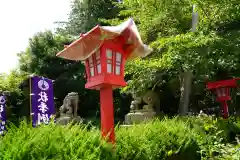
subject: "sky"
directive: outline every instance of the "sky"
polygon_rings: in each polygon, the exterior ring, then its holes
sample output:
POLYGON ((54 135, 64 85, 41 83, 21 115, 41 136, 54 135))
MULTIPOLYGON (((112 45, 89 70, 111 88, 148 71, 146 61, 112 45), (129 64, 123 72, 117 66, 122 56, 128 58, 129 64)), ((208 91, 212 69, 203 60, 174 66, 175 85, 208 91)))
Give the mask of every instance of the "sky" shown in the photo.
POLYGON ((10 70, 16 68, 18 64, 18 60, 17 53, 25 50, 28 44, 28 41, 35 33, 49 29, 53 30, 56 26, 55 21, 62 21, 67 20, 70 9, 70 0, 0 0, 0 49, 0 73, 9 73, 10 70))

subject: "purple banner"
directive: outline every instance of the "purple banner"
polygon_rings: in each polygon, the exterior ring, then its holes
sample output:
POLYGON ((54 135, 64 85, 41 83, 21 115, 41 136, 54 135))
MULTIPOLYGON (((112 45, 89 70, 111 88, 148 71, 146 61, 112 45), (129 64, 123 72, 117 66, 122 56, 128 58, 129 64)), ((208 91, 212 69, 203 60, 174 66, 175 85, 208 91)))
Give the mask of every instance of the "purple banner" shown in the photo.
POLYGON ((53 86, 53 81, 47 78, 34 76, 35 77, 31 77, 31 108, 32 122, 33 126, 36 126, 42 124, 48 124, 50 120, 55 113, 54 101, 53 86))
POLYGON ((0 135, 3 135, 5 130, 6 130, 6 125, 5 127, 6 123, 6 96, 2 94, 0 94, 0 135))

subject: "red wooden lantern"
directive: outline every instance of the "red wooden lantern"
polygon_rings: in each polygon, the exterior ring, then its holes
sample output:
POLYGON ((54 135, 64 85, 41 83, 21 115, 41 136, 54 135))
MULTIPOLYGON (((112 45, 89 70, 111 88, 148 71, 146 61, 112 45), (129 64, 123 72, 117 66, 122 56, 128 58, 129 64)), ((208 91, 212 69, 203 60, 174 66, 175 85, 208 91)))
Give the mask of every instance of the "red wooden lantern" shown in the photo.
POLYGON ((67 59, 72 60, 77 60, 84 61, 86 72, 87 83, 85 84, 85 88, 91 89, 100 90, 100 100, 101 124, 102 136, 105 137, 109 136, 109 140, 115 144, 114 125, 113 95, 112 90, 116 88, 123 87, 127 85, 124 79, 124 66, 127 59, 133 59, 137 57, 143 57, 148 55, 152 50, 142 43, 140 36, 134 23, 131 18, 123 23, 118 26, 95 26, 92 30, 85 34, 81 34, 79 39, 74 42, 68 46, 66 46, 64 50, 57 54, 57 56, 67 59))
POLYGON ((212 82, 207 83, 207 88, 210 90, 214 90, 216 93, 216 100, 222 104, 223 108, 223 118, 228 118, 229 114, 228 112, 228 108, 227 101, 231 100, 230 92, 230 88, 234 88, 238 87, 237 79, 238 80, 240 79, 238 78, 233 78, 235 79, 224 80, 220 81, 212 82))
POLYGON ((89 57, 85 60, 86 71, 87 77, 87 84, 84 86, 89 89, 96 89, 98 90, 105 87, 111 86, 113 89, 126 86, 126 82, 124 80, 124 67, 127 56, 126 52, 122 49, 121 45, 117 44, 112 41, 105 41, 105 43, 95 52, 89 57))
POLYGON ((229 90, 231 89, 224 87, 221 88, 216 88, 217 101, 219 101, 219 102, 231 100, 231 98, 229 94, 231 93, 229 93, 230 91, 229 90))

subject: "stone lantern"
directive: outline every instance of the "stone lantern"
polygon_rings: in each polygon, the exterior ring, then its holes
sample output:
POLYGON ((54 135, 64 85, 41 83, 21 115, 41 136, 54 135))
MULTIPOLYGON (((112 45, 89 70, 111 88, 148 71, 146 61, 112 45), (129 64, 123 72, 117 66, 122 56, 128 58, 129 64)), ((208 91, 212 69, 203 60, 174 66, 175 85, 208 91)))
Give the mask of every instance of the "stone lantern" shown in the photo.
POLYGON ((65 59, 79 61, 84 61, 86 71, 86 75, 87 83, 85 84, 85 88, 97 90, 100 90, 100 104, 101 124, 102 136, 105 137, 109 136, 109 140, 113 143, 115 143, 114 125, 113 95, 112 90, 117 88, 126 86, 127 84, 124 79, 124 67, 126 60, 130 60, 139 57, 143 57, 148 55, 152 50, 142 43, 141 39, 136 26, 133 20, 130 19, 117 26, 97 26, 85 34, 81 34, 79 39, 78 39, 71 44, 67 46, 65 46, 64 50, 58 53, 57 56, 65 59))

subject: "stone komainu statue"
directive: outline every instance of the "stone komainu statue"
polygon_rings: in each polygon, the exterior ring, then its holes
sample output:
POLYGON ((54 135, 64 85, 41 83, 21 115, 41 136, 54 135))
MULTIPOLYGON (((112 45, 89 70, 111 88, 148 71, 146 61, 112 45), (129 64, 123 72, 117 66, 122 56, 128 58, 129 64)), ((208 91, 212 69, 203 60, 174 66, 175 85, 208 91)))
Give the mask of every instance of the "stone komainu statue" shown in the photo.
POLYGON ((140 104, 142 104, 144 102, 146 105, 143 106, 142 111, 154 111, 158 114, 160 114, 160 99, 158 93, 154 91, 156 86, 160 81, 158 81, 153 87, 151 90, 147 90, 143 96, 144 97, 139 97, 133 96, 134 100, 131 103, 131 107, 130 105, 131 112, 138 111, 136 110, 141 110, 140 108, 140 104))
POLYGON ((134 101, 132 101, 131 106, 130 105, 131 111, 126 116, 125 114, 125 119, 124 123, 128 125, 134 124, 138 124, 143 122, 146 121, 153 119, 158 113, 157 109, 161 108, 160 107, 160 101, 157 93, 151 90, 148 90, 144 95, 142 98, 134 96, 134 101), (142 104, 143 104, 143 101, 146 105, 145 104, 141 110, 140 106, 142 104))
POLYGON ((142 102, 142 98, 133 96, 133 100, 134 99, 131 103, 130 108, 131 111, 139 110, 140 108, 140 106, 139 106, 142 102))
POLYGON ((160 109, 160 101, 158 93, 154 91, 155 90, 155 86, 159 83, 156 83, 152 89, 152 90, 147 90, 143 96, 144 97, 138 97, 134 95, 133 96, 134 100, 131 103, 130 110, 131 108, 130 113, 126 114, 124 123, 127 125, 136 124, 153 119, 157 115, 161 116, 160 109), (146 105, 145 104, 141 110, 140 106, 142 104, 143 104, 143 101, 146 105))
POLYGON ((82 121, 82 120, 77 114, 78 104, 79 96, 78 98, 78 93, 72 92, 65 97, 63 101, 63 105, 59 108, 60 116, 61 117, 57 118, 57 123, 65 125, 73 121, 78 123, 82 121))
POLYGON ((63 105, 59 108, 60 116, 60 117, 67 116, 71 116, 72 118, 73 114, 73 107, 71 103, 71 100, 66 97, 65 97, 63 101, 63 105))
POLYGON ((151 111, 154 110, 157 114, 160 113, 160 101, 158 93, 152 90, 148 90, 144 95, 142 99, 143 99, 143 101, 148 105, 145 105, 143 106, 143 110, 147 110, 151 111))

